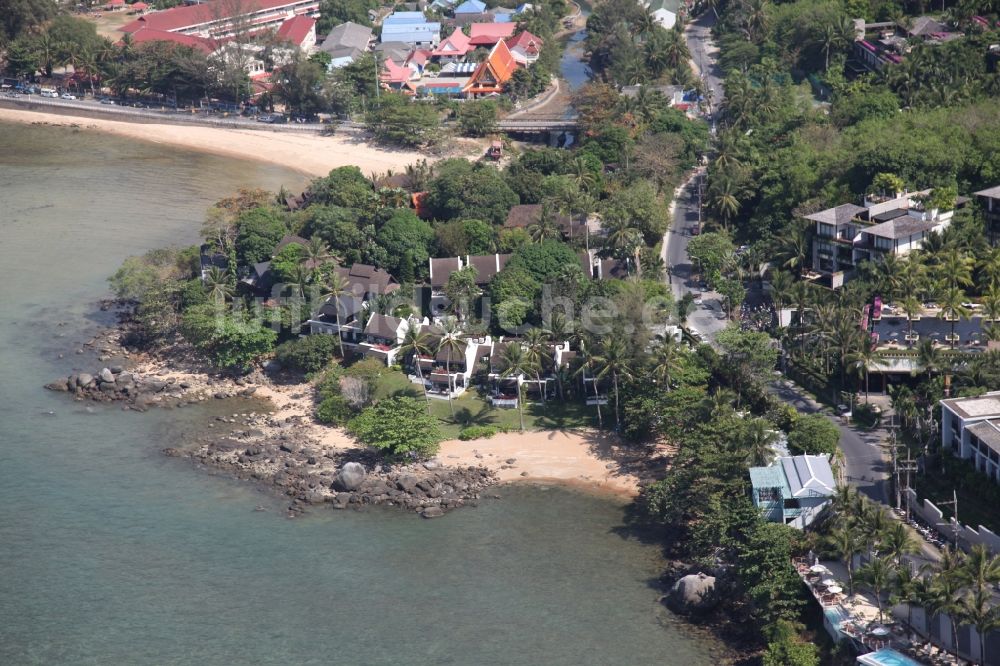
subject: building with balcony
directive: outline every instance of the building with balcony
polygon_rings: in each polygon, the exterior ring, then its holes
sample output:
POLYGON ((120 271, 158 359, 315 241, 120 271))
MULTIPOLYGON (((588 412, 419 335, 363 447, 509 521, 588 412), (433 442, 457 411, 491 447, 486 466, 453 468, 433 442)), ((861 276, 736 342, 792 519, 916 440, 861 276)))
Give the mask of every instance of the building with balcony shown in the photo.
POLYGON ((145 14, 122 27, 121 31, 127 34, 133 34, 145 28, 160 31, 217 40, 247 34, 256 34, 268 30, 277 30, 288 20, 298 16, 319 17, 319 0, 247 0, 243 2, 227 2, 223 0, 213 0, 206 2, 181 6, 145 14))
POLYGON ((358 351, 365 356, 378 359, 387 365, 392 365, 395 361, 398 354, 400 345, 410 327, 414 325, 419 326, 428 322, 419 322, 377 313, 370 316, 363 330, 360 342, 358 344, 358 351))
POLYGON ((1000 244, 1000 185, 973 193, 982 204, 986 226, 986 231, 989 242, 993 245, 1000 244))
POLYGON ((749 471, 752 488, 752 501, 762 512, 764 518, 770 522, 782 523, 802 530, 812 523, 829 503, 835 492, 836 484, 833 471, 827 458, 819 455, 781 456, 772 465, 760 467, 751 467, 749 471))
MULTIPOLYGON (((922 202, 930 193, 931 189, 918 192, 902 193, 892 197, 865 198, 863 206, 848 203, 803 217, 816 225, 812 253, 812 267, 822 285, 837 289, 851 278, 858 265, 865 261, 878 262, 886 255, 903 256, 922 247, 924 239, 932 232, 942 232, 950 223, 955 210, 928 209, 922 202)), ((955 208, 967 201, 960 197, 955 208)))
POLYGON ((983 473, 995 482, 1000 482, 1000 390, 973 397, 945 399, 940 401, 941 411, 941 437, 942 447, 952 451, 953 455, 971 461, 977 470, 983 473))

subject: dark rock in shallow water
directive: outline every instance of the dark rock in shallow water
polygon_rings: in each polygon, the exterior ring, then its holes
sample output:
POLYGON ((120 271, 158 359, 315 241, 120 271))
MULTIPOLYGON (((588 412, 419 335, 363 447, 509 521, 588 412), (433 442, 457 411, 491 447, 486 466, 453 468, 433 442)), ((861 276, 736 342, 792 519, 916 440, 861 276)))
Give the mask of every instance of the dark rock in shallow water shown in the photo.
POLYGON ((434 518, 440 517, 444 515, 444 511, 441 507, 437 506, 430 506, 423 509, 421 513, 422 517, 429 519, 434 518))
POLYGON ((45 385, 46 389, 59 392, 65 392, 69 390, 68 379, 60 379, 45 385))

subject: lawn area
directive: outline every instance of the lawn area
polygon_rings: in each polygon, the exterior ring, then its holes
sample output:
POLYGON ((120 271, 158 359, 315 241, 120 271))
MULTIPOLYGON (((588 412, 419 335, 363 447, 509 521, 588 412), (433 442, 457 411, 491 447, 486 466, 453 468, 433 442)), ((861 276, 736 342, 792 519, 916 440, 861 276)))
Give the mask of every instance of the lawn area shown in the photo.
MULTIPOLYGON (((513 430, 519 429, 519 415, 517 409, 496 409, 473 388, 460 397, 453 400, 455 415, 453 419, 449 401, 437 398, 430 398, 431 413, 441 421, 443 434, 448 439, 456 439, 461 429, 469 425, 492 425, 513 430)), ((544 405, 540 402, 529 402, 524 409, 525 430, 571 429, 596 425, 596 412, 581 403, 551 400, 544 405)), ((389 370, 380 377, 375 392, 375 399, 404 395, 422 398, 422 392, 417 384, 411 383, 403 373, 397 370, 389 370)))
POLYGON ((913 483, 920 500, 928 499, 941 509, 946 519, 950 519, 953 512, 951 506, 942 506, 938 501, 951 501, 953 489, 957 492, 960 522, 974 528, 982 525, 995 532, 1000 529, 1000 516, 995 509, 1000 499, 1000 487, 990 481, 986 475, 976 471, 971 463, 951 457, 950 453, 946 453, 945 471, 942 475, 940 461, 933 462, 928 474, 917 476, 913 483))

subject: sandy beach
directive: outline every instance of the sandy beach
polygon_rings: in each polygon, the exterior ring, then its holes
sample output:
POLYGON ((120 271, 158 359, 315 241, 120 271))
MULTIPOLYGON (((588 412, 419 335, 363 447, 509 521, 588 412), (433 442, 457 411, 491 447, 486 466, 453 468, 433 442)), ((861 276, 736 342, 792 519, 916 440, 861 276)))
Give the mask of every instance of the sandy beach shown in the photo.
MULTIPOLYGON (((491 438, 471 441, 452 440, 443 442, 437 458, 443 465, 485 467, 495 472, 501 482, 555 483, 604 494, 631 498, 638 494, 640 479, 638 472, 644 466, 644 455, 631 452, 606 434, 593 430, 541 431, 500 433, 491 438)), ((269 402, 273 409, 270 420, 277 423, 296 422, 296 432, 302 439, 311 441, 318 451, 330 454, 360 447, 343 429, 320 424, 313 421, 312 388, 310 384, 275 384, 258 375, 252 385, 256 386, 254 397, 269 402)), ((189 385, 193 393, 212 394, 229 381, 208 383, 205 374, 172 368, 158 360, 146 360, 133 366, 135 372, 189 385)), ((665 465, 670 451, 654 451, 654 457, 662 457, 665 465)), ((242 388, 234 385, 229 390, 236 391, 242 388)))
POLYGON ((113 134, 118 136, 243 159, 259 161, 286 167, 313 176, 325 175, 333 168, 350 165, 358 166, 365 175, 392 170, 399 173, 409 164, 421 159, 436 160, 432 156, 416 151, 385 149, 366 142, 359 131, 342 129, 332 136, 321 136, 317 134, 219 128, 203 126, 127 122, 100 118, 89 118, 45 112, 0 108, 0 121, 31 124, 42 123, 63 126, 71 126, 113 134))

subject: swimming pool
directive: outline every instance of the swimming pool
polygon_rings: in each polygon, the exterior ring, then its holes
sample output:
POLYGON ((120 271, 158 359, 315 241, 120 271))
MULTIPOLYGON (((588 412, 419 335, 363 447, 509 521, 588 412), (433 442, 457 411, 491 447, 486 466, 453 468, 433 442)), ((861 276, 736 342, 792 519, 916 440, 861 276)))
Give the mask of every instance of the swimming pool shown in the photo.
POLYGON ((922 666, 920 663, 895 650, 888 648, 884 648, 877 651, 858 657, 857 662, 868 666, 922 666))

